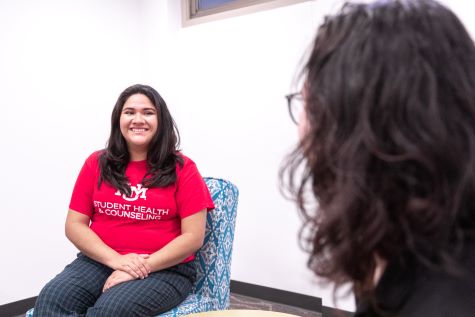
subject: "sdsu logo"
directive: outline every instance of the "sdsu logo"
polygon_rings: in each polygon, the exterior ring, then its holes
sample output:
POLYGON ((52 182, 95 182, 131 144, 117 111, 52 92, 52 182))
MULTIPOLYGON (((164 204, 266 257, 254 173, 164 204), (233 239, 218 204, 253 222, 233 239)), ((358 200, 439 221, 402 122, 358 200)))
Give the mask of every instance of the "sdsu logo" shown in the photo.
POLYGON ((126 194, 122 194, 119 190, 116 192, 115 193, 116 196, 122 196, 123 199, 127 201, 135 201, 140 198, 146 200, 146 190, 147 192, 148 188, 142 188, 142 184, 137 184, 137 188, 136 186, 131 186, 131 192, 132 192, 130 197, 127 197, 126 194))

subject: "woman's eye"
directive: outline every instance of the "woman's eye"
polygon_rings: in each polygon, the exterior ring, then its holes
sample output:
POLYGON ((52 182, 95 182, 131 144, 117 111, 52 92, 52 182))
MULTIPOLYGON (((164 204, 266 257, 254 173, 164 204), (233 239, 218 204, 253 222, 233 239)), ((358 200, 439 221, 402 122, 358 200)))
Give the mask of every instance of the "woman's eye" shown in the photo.
POLYGON ((145 113, 147 116, 151 116, 155 114, 153 111, 147 111, 149 112, 145 112, 145 113))
POLYGON ((134 113, 131 111, 124 111, 124 114, 128 115, 132 115, 134 113))

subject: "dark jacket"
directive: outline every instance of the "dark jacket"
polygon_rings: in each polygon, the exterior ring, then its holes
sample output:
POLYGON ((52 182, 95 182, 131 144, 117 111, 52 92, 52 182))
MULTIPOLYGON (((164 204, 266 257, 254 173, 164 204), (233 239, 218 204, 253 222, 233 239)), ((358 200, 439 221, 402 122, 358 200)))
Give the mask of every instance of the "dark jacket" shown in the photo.
POLYGON ((472 241, 465 243, 463 255, 459 260, 462 271, 457 275, 452 275, 440 270, 430 269, 421 265, 403 265, 399 263, 390 263, 383 274, 375 291, 375 300, 381 310, 375 309, 369 300, 361 298, 358 302, 355 317, 395 316, 400 317, 475 317, 475 243, 472 241))

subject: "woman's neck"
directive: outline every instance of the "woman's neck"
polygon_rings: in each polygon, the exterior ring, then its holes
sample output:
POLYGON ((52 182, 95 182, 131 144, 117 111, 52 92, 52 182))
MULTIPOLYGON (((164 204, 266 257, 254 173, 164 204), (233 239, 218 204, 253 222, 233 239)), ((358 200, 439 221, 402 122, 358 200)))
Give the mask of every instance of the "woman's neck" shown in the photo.
POLYGON ((132 152, 129 148, 130 161, 139 161, 146 160, 147 158, 147 151, 142 151, 132 150, 132 152))

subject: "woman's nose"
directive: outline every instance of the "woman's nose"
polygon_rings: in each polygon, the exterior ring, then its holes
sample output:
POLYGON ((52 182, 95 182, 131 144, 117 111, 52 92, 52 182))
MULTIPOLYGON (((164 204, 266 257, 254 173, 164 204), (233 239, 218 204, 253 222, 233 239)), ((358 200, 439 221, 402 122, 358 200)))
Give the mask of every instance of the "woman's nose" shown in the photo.
POLYGON ((142 114, 138 113, 136 113, 133 118, 133 122, 141 123, 144 122, 144 118, 142 114))

